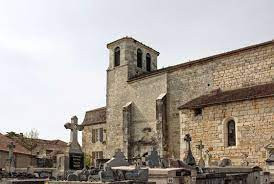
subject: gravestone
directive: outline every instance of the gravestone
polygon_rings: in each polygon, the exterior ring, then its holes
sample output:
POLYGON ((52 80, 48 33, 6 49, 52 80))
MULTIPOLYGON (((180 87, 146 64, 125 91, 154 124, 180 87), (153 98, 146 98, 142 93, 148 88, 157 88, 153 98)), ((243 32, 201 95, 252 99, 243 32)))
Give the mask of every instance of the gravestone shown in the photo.
POLYGON ((272 175, 274 172, 274 139, 272 136, 270 139, 270 143, 265 146, 265 148, 267 152, 267 156, 266 163, 267 171, 271 173, 272 175))
POLYGON ((248 158, 248 154, 246 153, 242 153, 241 167, 242 166, 248 166, 249 165, 248 158))
POLYGON ((77 175, 73 173, 69 174, 68 173, 67 180, 70 181, 78 181, 79 179, 78 175, 77 175))
POLYGON ((212 153, 211 155, 209 152, 209 150, 206 150, 205 153, 206 153, 205 156, 205 167, 207 167, 211 166, 212 153))
POLYGON ((221 160, 219 164, 219 167, 222 167, 231 166, 232 164, 231 160, 227 158, 225 158, 221 160))
POLYGON ((129 166, 129 164, 126 159, 124 153, 120 151, 122 150, 118 149, 115 153, 116 154, 112 157, 114 158, 112 158, 104 164, 104 169, 106 170, 107 167, 112 167, 125 166, 129 166))
POLYGON ((6 170, 8 173, 13 173, 15 170, 15 163, 14 150, 15 146, 13 142, 11 142, 11 143, 7 145, 7 147, 9 151, 8 157, 7 161, 6 170))
POLYGON ((184 160, 187 164, 191 166, 195 166, 196 164, 195 158, 194 158, 192 153, 191 148, 190 142, 192 141, 190 134, 186 134, 184 138, 184 141, 186 141, 187 147, 188 148, 186 156, 184 159, 184 160))
POLYGON ((71 130, 70 134, 69 153, 69 169, 72 170, 79 170, 83 169, 84 165, 84 154, 78 141, 78 131, 82 131, 84 127, 82 125, 78 125, 78 118, 75 116, 74 115, 71 119, 71 123, 67 123, 64 125, 66 129, 70 129, 71 130))
POLYGON ((125 179, 127 180, 131 180, 137 183, 139 182, 142 183, 147 183, 148 181, 149 176, 149 172, 148 169, 135 169, 131 171, 126 171, 125 174, 125 179))
POLYGON ((148 153, 146 162, 149 167, 152 168, 159 167, 160 165, 160 157, 158 153, 158 152, 154 146, 153 149, 153 150, 148 153))
POLYGON ((111 167, 105 167, 105 170, 104 171, 100 171, 99 173, 100 181, 105 182, 111 182, 115 181, 113 170, 112 171, 111 167))
POLYGON ((199 156, 200 158, 198 163, 198 167, 199 166, 202 168, 206 167, 205 166, 205 162, 203 158, 203 152, 202 154, 204 147, 203 143, 202 145, 202 140, 200 140, 198 145, 196 145, 196 149, 197 148, 199 152, 199 156))

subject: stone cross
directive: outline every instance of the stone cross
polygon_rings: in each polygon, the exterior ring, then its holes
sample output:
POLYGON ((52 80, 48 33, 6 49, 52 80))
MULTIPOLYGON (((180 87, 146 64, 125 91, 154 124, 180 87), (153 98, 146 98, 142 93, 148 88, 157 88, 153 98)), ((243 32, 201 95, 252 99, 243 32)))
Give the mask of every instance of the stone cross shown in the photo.
POLYGON ((211 166, 211 160, 212 156, 209 152, 209 150, 206 150, 205 153, 205 165, 206 167, 211 166))
POLYGON ((187 145, 188 151, 187 149, 187 154, 184 160, 188 165, 195 166, 196 164, 195 158, 194 158, 192 153, 191 148, 190 142, 192 141, 190 134, 186 134, 184 138, 184 142, 185 140, 187 145))
POLYGON ((76 143, 80 144, 78 142, 78 131, 82 131, 84 127, 83 125, 78 125, 78 120, 77 116, 73 116, 71 119, 71 123, 67 123, 63 126, 67 129, 70 129, 71 130, 70 137, 70 143, 76 143))
POLYGON ((198 165, 203 168, 204 166, 205 168, 205 163, 203 157, 203 152, 202 154, 204 147, 203 143, 202 145, 202 140, 199 140, 199 144, 197 145, 196 146, 196 147, 199 151, 199 155, 200 159, 199 160, 198 165))
POLYGON ((9 148, 8 163, 8 172, 13 172, 13 171, 15 167, 14 151, 15 146, 13 142, 11 142, 11 143, 7 145, 8 150, 9 148))
POLYGON ((13 154, 15 146, 13 142, 11 142, 11 143, 7 145, 7 147, 9 150, 9 155, 8 159, 10 160, 13 159, 13 154))

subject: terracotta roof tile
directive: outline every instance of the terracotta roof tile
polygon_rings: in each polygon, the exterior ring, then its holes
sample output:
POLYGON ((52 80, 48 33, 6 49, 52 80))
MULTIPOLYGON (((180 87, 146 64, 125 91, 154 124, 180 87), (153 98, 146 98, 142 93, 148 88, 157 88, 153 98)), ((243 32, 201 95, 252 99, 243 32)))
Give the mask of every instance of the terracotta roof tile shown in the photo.
POLYGON ((8 150, 7 145, 11 143, 12 142, 13 142, 15 146, 14 151, 14 153, 19 153, 24 154, 31 155, 30 151, 28 150, 24 147, 15 141, 14 141, 6 136, 0 133, 0 150, 5 151, 7 151, 8 153, 9 149, 8 150))
POLYGON ((33 139, 32 141, 28 138, 22 136, 18 134, 13 135, 15 136, 9 136, 9 139, 14 140, 12 141, 16 142, 24 147, 29 150, 32 148, 30 147, 34 148, 39 146, 40 147, 46 147, 50 149, 51 149, 65 148, 67 145, 67 143, 63 141, 59 140, 51 140, 37 139, 33 139), (31 142, 32 142, 32 147, 30 143, 31 142))
POLYGON ((274 83, 270 83, 266 84, 260 85, 250 87, 237 89, 228 91, 223 91, 218 92, 215 94, 204 95, 194 99, 179 107, 178 109, 191 109, 200 108, 208 106, 217 105, 225 103, 235 102, 237 101, 250 100, 267 97, 271 97, 274 96, 274 83))

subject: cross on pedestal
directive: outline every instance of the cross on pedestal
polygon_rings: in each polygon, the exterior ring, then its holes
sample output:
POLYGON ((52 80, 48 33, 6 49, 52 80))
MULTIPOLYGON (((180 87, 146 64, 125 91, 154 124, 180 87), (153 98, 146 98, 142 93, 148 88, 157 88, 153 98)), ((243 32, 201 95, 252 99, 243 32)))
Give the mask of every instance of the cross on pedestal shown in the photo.
POLYGON ((78 125, 78 118, 75 116, 74 115, 71 119, 71 123, 67 123, 63 126, 67 129, 69 129, 71 130, 70 135, 69 152, 68 150, 69 160, 69 169, 72 170, 79 170, 83 169, 84 163, 84 155, 82 151, 81 147, 78 141, 78 131, 82 131, 84 127, 83 125, 78 125))
POLYGON ((185 140, 187 145, 188 151, 187 149, 187 154, 184 160, 188 165, 195 166, 196 164, 195 157, 194 159, 193 155, 191 151, 191 147, 190 143, 192 140, 190 134, 186 134, 184 138, 184 142, 185 140))
POLYGON ((78 143, 79 145, 78 140, 78 131, 82 131, 84 127, 82 126, 84 125, 78 125, 78 120, 77 116, 73 116, 71 119, 71 123, 67 123, 63 126, 67 129, 70 129, 71 130, 70 137, 70 143, 78 143))
POLYGON ((200 167, 205 167, 205 163, 203 157, 203 153, 204 145, 202 144, 202 140, 198 140, 200 141, 198 143, 200 144, 196 145, 196 149, 197 148, 199 152, 199 156, 200 158, 198 164, 200 167))
POLYGON ((13 156, 13 154, 15 146, 13 142, 9 142, 11 143, 7 145, 7 147, 9 150, 9 155, 8 159, 11 159, 13 156))
POLYGON ((15 168, 15 163, 14 154, 14 150, 15 146, 13 142, 10 142, 7 146, 8 150, 9 148, 8 163, 8 172, 13 172, 13 168, 15 168))

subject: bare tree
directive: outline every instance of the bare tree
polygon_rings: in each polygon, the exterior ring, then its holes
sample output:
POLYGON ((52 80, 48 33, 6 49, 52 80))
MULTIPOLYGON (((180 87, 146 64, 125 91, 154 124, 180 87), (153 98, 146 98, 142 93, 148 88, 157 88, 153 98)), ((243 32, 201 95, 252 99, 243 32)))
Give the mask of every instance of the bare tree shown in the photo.
POLYGON ((25 133, 25 137, 31 139, 37 139, 39 135, 39 134, 37 130, 33 128, 34 129, 32 129, 28 132, 25 133))
POLYGON ((37 144, 36 141, 36 139, 38 139, 39 134, 37 130, 33 128, 34 129, 32 129, 28 132, 26 132, 24 136, 26 139, 27 144, 29 145, 29 149, 31 152, 31 161, 30 165, 33 165, 33 151, 37 144))

